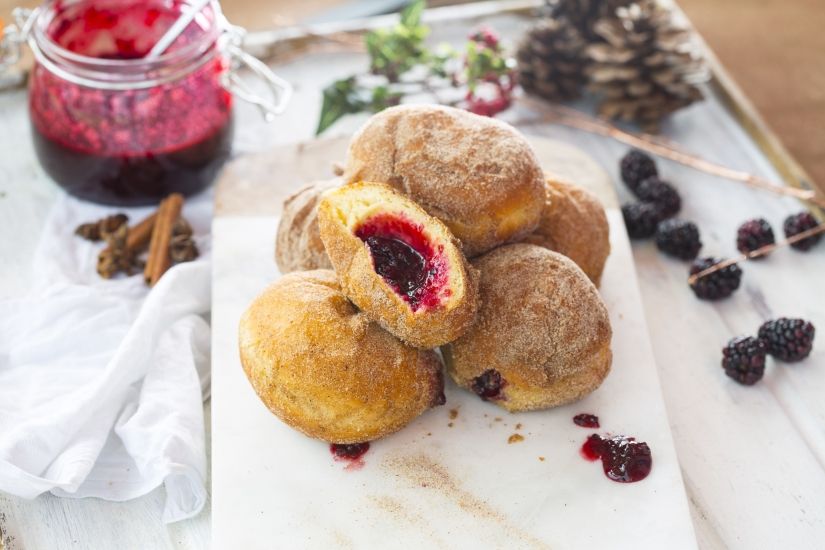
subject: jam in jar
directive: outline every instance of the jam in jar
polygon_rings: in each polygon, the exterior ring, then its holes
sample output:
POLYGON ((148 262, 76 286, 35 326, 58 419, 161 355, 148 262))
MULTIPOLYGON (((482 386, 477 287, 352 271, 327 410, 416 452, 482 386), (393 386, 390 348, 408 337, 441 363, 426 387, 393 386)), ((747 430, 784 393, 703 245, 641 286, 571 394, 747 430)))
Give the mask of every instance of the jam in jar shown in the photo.
POLYGON ((66 192, 83 199, 113 205, 152 205, 171 193, 195 194, 210 184, 231 152, 233 95, 224 87, 230 63, 225 53, 223 20, 217 0, 207 5, 162 55, 147 60, 146 55, 189 5, 177 0, 49 0, 40 8, 28 37, 37 61, 30 78, 30 113, 35 150, 44 169, 66 192))

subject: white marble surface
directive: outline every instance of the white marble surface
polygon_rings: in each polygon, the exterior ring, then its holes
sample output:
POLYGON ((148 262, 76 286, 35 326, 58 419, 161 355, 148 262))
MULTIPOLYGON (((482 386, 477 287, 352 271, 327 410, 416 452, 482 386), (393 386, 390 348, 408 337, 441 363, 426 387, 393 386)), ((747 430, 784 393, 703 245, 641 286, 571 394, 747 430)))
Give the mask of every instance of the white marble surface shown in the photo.
POLYGON ((213 226, 213 398, 215 417, 213 424, 213 541, 216 548, 271 549, 273 538, 282 548, 527 548, 696 549, 696 541, 650 346, 631 253, 620 211, 608 210, 612 248, 600 291, 612 317, 614 362, 611 373, 599 389, 578 402, 549 410, 512 414, 447 381, 447 405, 427 412, 397 433, 374 442, 360 471, 347 471, 344 464, 334 462, 325 443, 308 439, 273 416, 255 395, 240 366, 236 329, 241 315, 252 298, 279 274, 272 254, 278 217, 216 217, 213 226), (592 432, 633 435, 651 446, 654 464, 650 477, 636 484, 618 484, 606 478, 599 463, 588 462, 579 455, 580 447, 592 432), (583 412, 599 414, 600 430, 587 430, 573 424, 572 417, 583 412), (525 440, 510 445, 507 439, 518 432, 525 440), (450 409, 458 413, 451 421, 450 409))
MULTIPOLYGON (((697 301, 686 287, 687 265, 660 255, 651 242, 633 243, 633 254, 659 376, 700 549, 822 548, 825 532, 825 356, 821 333, 809 360, 793 366, 769 362, 765 379, 753 388, 740 387, 725 377, 719 365, 721 348, 728 339, 741 333, 753 333, 762 321, 773 316, 804 316, 825 331, 825 245, 806 254, 783 249, 764 261, 745 264, 743 287, 731 299, 715 304, 697 301)), ((67 548, 208 548, 209 517, 205 513, 189 523, 166 528, 160 521, 162 490, 140 499, 127 503, 108 503, 92 499, 74 501, 45 496, 30 502, 0 494, 0 528, 13 537, 7 546, 14 549, 67 548)), ((25 92, 0 93, 0 298, 24 294, 31 274, 31 254, 48 211, 58 191, 38 166, 30 143, 25 92)), ((784 216, 802 209, 796 201, 763 193, 665 161, 659 162, 663 175, 677 186, 685 201, 681 216, 699 223, 706 253, 729 256, 735 253, 734 235, 738 224, 752 217, 765 216, 778 232, 784 216)), ((262 125, 257 110, 239 104, 236 152, 250 152, 312 138, 320 102, 320 89, 331 81, 363 68, 364 57, 353 54, 330 54, 311 57, 275 69, 296 85, 295 101, 285 115, 272 125, 262 125)), ((705 102, 680 112, 662 127, 665 134, 720 164, 753 172, 779 183, 779 176, 715 96, 711 96, 705 102)), ((591 153, 618 180, 617 161, 627 148, 610 140, 562 127, 540 125, 521 130, 568 141, 591 153)), ((467 26, 457 24, 437 28, 431 41, 461 41, 467 26)), ((490 18, 507 39, 513 37, 523 22, 512 18, 490 18)), ((351 117, 332 128, 330 133, 346 134, 356 125, 360 117, 351 117)), ((618 186, 622 201, 629 198, 625 188, 618 186)))

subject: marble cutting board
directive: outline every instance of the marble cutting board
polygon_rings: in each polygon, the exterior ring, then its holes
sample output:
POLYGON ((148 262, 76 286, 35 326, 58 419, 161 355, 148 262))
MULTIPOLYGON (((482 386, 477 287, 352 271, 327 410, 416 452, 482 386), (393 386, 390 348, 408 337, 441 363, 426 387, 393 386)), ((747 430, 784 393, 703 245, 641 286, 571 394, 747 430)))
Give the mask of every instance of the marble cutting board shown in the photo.
POLYGON ((282 200, 306 182, 332 177, 332 163, 343 159, 347 140, 318 141, 243 157, 228 165, 216 190, 216 215, 213 228, 213 493, 213 548, 408 548, 697 549, 695 536, 650 345, 630 249, 612 183, 602 168, 585 153, 568 145, 542 138, 530 137, 544 168, 570 177, 595 191, 605 204, 611 228, 611 252, 600 291, 612 317, 614 364, 601 388, 577 403, 545 411, 512 414, 454 385, 447 376, 447 405, 428 411, 398 433, 373 443, 359 471, 332 460, 327 444, 306 438, 274 417, 257 398, 243 373, 238 356, 237 325, 243 310, 266 285, 280 275, 274 260, 274 242, 282 200), (635 484, 618 484, 605 478, 600 463, 583 460, 578 449, 593 431, 573 425, 572 416, 584 412, 599 415, 602 433, 629 435, 650 444, 654 468, 648 478, 635 484), (521 435, 523 440, 510 443, 513 434, 521 435))

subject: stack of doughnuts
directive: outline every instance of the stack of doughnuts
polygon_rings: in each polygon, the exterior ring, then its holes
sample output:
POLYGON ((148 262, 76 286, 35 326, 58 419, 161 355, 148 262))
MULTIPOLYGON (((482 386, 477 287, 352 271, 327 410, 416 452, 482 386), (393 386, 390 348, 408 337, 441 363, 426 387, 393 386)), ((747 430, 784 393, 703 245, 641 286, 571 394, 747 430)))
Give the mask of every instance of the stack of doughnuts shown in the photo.
POLYGON ((591 193, 560 177, 543 173, 529 142, 508 124, 453 108, 428 105, 405 105, 385 110, 369 119, 351 140, 342 177, 305 187, 286 201, 277 239, 276 260, 285 276, 273 283, 251 304, 241 320, 239 341, 243 367, 257 395, 276 416, 303 434, 332 443, 362 443, 393 433, 430 407, 445 403, 443 367, 433 349, 440 346, 451 380, 482 398, 513 412, 549 408, 576 400, 599 387, 611 368, 611 326, 597 289, 609 250, 607 221, 601 205, 591 193))

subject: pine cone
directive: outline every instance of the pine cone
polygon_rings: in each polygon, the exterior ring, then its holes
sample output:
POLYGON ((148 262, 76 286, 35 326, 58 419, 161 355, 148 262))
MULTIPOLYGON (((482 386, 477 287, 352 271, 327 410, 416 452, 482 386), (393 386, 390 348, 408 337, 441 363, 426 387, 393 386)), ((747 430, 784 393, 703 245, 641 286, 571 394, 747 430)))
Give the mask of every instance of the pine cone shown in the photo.
POLYGON ((593 30, 603 40, 585 47, 585 55, 590 61, 585 71, 590 79, 589 88, 606 96, 599 109, 602 116, 640 122, 647 131, 657 131, 658 121, 663 117, 704 97, 695 84, 708 80, 709 72, 688 29, 677 25, 670 10, 661 6, 654 0, 641 0, 626 7, 616 8, 614 16, 603 17, 594 23, 593 30))
POLYGON ((613 16, 617 8, 629 6, 634 0, 548 0, 551 16, 555 18, 564 18, 572 24, 588 42, 601 40, 593 28, 594 24, 600 19, 613 16))
POLYGON ((578 30, 565 19, 542 18, 528 29, 517 48, 516 58, 518 63, 518 82, 526 92, 542 97, 551 101, 563 101, 578 98, 587 79, 584 73, 585 61, 583 51, 586 44, 578 30))

